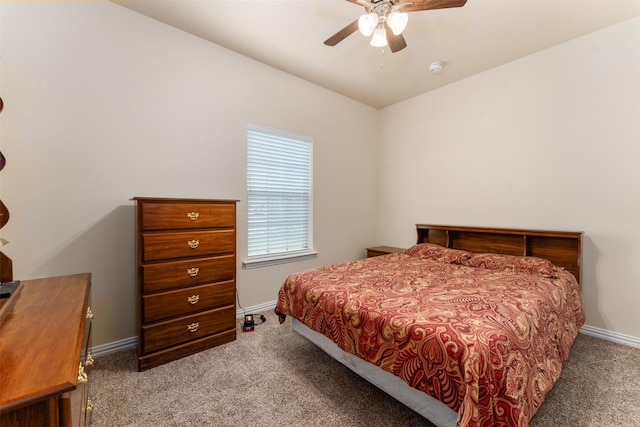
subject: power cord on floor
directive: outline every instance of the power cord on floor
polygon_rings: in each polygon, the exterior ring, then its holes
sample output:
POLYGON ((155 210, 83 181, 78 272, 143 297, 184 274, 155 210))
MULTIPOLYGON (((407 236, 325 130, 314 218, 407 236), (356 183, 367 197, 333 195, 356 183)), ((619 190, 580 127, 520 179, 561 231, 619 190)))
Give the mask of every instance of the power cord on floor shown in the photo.
POLYGON ((260 322, 260 323, 255 322, 255 323, 253 324, 258 325, 265 323, 267 320, 265 316, 261 314, 259 316, 261 321, 260 322))
POLYGON ((582 364, 584 366, 599 363, 609 363, 617 361, 623 360, 629 357, 636 349, 635 347, 631 347, 631 349, 625 354, 619 357, 611 359, 596 360, 582 364))
POLYGON ((242 306, 240 302, 239 295, 239 293, 236 287, 236 298, 238 306, 243 312, 243 316, 247 315, 246 314, 246 311, 242 306))
MULTIPOLYGON (((246 320, 247 313, 246 315, 246 311, 242 306, 240 302, 238 289, 236 287, 236 298, 238 306, 242 311, 245 318, 246 320)), ((264 323, 267 321, 266 317, 262 314, 259 315, 260 321, 259 323, 254 321, 254 325, 259 325, 264 323)))

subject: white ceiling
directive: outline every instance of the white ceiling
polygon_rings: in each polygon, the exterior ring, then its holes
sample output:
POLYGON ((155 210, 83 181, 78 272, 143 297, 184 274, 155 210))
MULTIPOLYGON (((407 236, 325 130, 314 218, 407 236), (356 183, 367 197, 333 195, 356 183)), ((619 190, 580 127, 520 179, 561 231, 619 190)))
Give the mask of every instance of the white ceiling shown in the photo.
POLYGON ((404 34, 408 47, 396 53, 369 46, 369 39, 356 32, 334 47, 324 46, 323 41, 360 16, 365 8, 344 0, 113 0, 118 4, 341 94, 377 108, 382 108, 605 27, 640 15, 640 0, 468 0, 465 7, 414 12, 409 14, 409 22, 404 34), (429 73, 429 64, 440 60, 445 66, 439 74, 429 73))

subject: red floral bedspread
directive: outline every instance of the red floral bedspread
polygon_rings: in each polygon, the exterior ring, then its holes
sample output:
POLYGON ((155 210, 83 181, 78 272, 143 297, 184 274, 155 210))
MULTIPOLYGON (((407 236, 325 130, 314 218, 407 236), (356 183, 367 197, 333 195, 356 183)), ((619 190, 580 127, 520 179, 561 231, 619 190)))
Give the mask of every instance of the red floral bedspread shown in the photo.
POLYGON ((323 267, 290 275, 280 289, 275 310, 282 320, 289 314, 334 341, 342 350, 356 355, 400 377, 410 385, 436 398, 459 413, 458 426, 526 426, 559 376, 564 361, 584 319, 578 284, 573 275, 541 258, 472 253, 421 243, 404 252, 323 267))

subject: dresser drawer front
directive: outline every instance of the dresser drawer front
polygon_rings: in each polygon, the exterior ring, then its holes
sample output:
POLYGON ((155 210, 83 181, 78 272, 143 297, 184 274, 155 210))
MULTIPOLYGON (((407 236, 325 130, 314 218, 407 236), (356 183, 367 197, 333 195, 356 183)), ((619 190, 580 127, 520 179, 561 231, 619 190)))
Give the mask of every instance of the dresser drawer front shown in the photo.
POLYGON ((163 349, 164 348, 187 342, 226 330, 233 329, 236 327, 235 313, 235 306, 230 306, 184 317, 170 321, 142 327, 142 352, 145 354, 163 349))
POLYGON ((166 203, 144 202, 139 204, 139 210, 140 230, 147 230, 190 229, 201 228, 235 228, 235 204, 195 203, 166 203))
POLYGON ((235 303, 235 281, 227 281, 225 282, 191 287, 191 288, 159 293, 143 296, 143 322, 150 322, 173 317, 188 315, 205 310, 231 305, 235 303))
POLYGON ((234 255, 223 256, 180 261, 157 263, 159 264, 149 264, 141 266, 142 272, 142 292, 145 293, 180 288, 209 283, 235 279, 235 259, 234 255))
POLYGON ((224 253, 233 253, 235 249, 235 230, 213 230, 211 231, 191 231, 175 233, 146 233, 142 234, 142 253, 144 262, 166 259, 212 255, 224 253))

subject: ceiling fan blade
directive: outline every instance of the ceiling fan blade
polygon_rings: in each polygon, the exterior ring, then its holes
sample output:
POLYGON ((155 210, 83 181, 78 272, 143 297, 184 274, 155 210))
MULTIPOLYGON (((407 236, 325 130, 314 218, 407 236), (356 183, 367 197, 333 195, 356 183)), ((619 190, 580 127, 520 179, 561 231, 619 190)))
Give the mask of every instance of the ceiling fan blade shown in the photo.
POLYGON ((358 20, 356 20, 346 26, 328 39, 324 41, 324 44, 328 46, 334 46, 356 31, 358 30, 358 20))
POLYGON ((402 12, 410 12, 426 10, 450 8, 461 7, 466 4, 467 0, 412 0, 412 4, 409 6, 402 7, 402 12))
POLYGON ((346 0, 349 2, 363 6, 366 8, 372 6, 372 3, 368 1, 364 0, 346 0))
POLYGON ((407 46, 406 42, 402 34, 396 35, 393 32, 389 27, 385 25, 386 32, 387 42, 392 53, 398 52, 403 49, 407 46))

